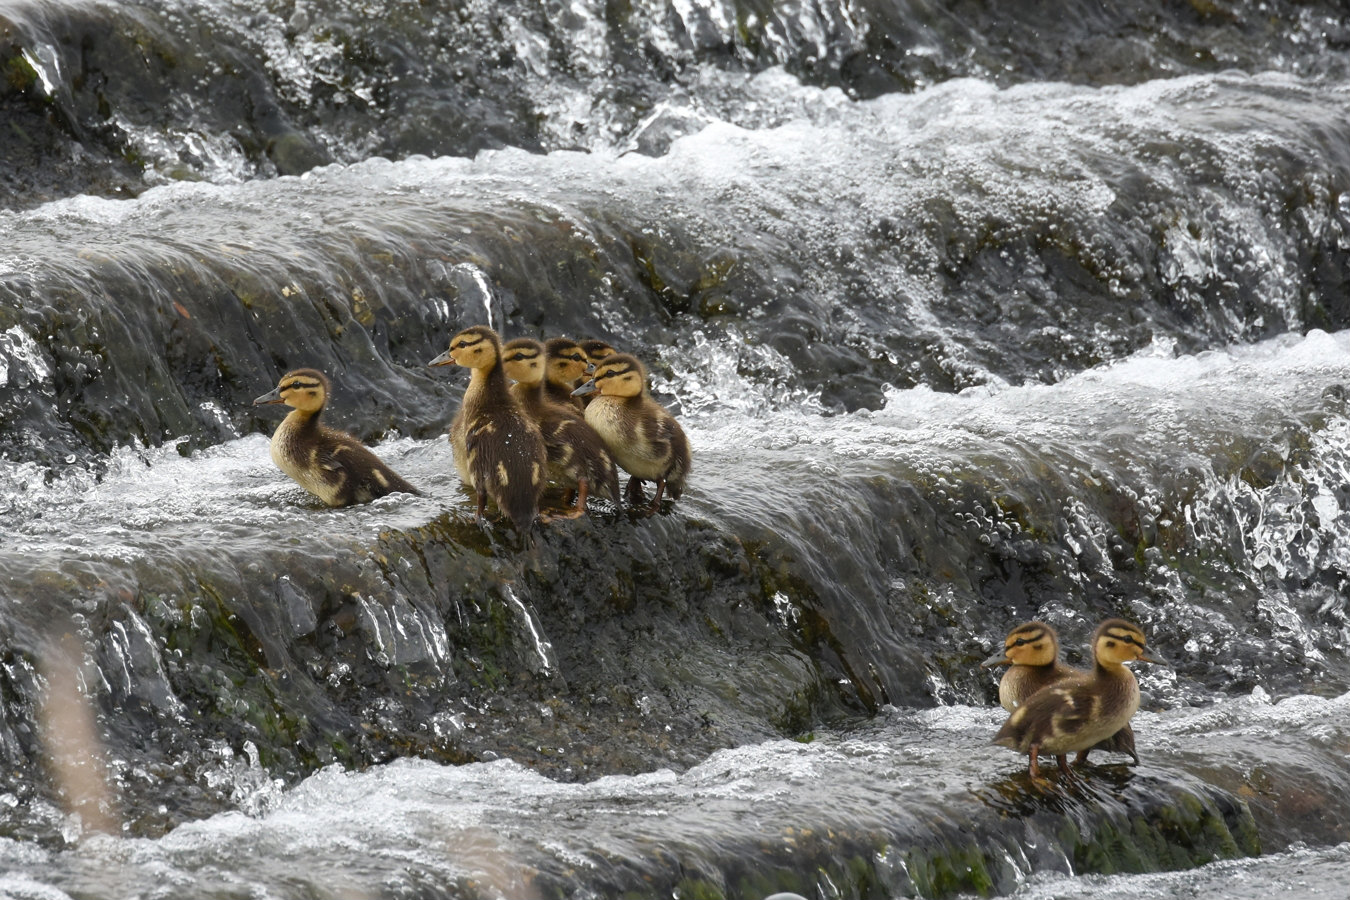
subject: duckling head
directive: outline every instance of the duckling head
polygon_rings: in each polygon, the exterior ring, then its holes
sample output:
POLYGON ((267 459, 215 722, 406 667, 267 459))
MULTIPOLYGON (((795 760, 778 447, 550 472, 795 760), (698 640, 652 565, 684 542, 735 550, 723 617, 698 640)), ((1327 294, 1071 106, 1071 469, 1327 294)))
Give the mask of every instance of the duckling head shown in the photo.
POLYGON ((528 385, 540 384, 544 377, 545 357, 544 346, 537 341, 529 338, 516 338, 506 343, 502 348, 502 362, 505 373, 511 380, 528 385))
POLYGON ((1158 664, 1167 664, 1155 656, 1147 655, 1145 635, 1139 627, 1123 619, 1109 619, 1100 624, 1094 635, 1092 647, 1097 663, 1107 665, 1119 665, 1127 662, 1140 661, 1158 664))
POLYGON ((497 363, 501 354, 501 342, 496 332, 487 326, 473 326, 460 332, 451 338, 448 349, 428 363, 428 367, 455 364, 473 369, 489 368, 497 363))
POLYGON ((329 381, 323 374, 313 369, 300 369, 289 372, 282 377, 274 390, 255 399, 252 405, 283 404, 313 415, 322 409, 330 389, 329 381))
POLYGON ((551 383, 570 388, 576 385, 587 373, 587 356, 579 344, 569 338, 554 338, 545 343, 547 362, 546 376, 551 383))
POLYGON ((1041 621, 1033 621, 1018 625, 1010 631, 1006 639, 1003 651, 991 657, 980 665, 985 668, 1007 665, 1044 666, 1053 664, 1059 656, 1059 643, 1057 634, 1053 627, 1041 621))
POLYGON ((577 396, 597 391, 602 395, 622 397, 638 396, 645 391, 646 373, 644 367, 635 357, 625 354, 614 354, 602 361, 597 367, 591 379, 575 389, 572 393, 577 396))
POLYGON ((602 361, 617 352, 613 346, 601 339, 587 339, 578 343, 587 359, 586 373, 590 374, 594 372, 597 365, 602 361))

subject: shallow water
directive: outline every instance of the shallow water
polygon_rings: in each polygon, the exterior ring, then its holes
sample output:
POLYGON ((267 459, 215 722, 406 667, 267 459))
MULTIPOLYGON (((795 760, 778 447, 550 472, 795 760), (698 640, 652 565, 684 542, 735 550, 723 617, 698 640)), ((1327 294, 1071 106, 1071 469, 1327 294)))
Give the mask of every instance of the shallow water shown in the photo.
MULTIPOLYGON (((253 785, 239 798, 241 810, 184 825, 160 839, 93 837, 74 848, 50 852, 7 840, 0 848, 6 872, 0 885, 8 896, 262 896, 266 897, 452 895, 518 897, 550 895, 577 875, 601 897, 651 879, 658 885, 716 871, 747 852, 762 855, 766 874, 798 853, 813 859, 825 849, 820 888, 845 871, 837 854, 857 851, 900 892, 913 887, 902 847, 887 847, 888 838, 917 819, 935 828, 962 821, 980 806, 1014 809, 1035 797, 1015 775, 1021 766, 1011 754, 986 742, 1000 718, 986 708, 952 707, 917 713, 892 709, 856 732, 819 734, 807 742, 780 741, 720 751, 687 771, 604 777, 582 785, 554 782, 508 761, 452 767, 405 759, 361 773, 330 767, 287 789, 241 760, 235 779, 253 785)), ((1137 723, 1143 765, 1131 771, 1113 763, 1097 768, 1079 791, 1063 793, 1054 805, 1071 815, 1076 802, 1129 796, 1131 784, 1157 778, 1158 769, 1189 769, 1205 756, 1195 737, 1218 746, 1226 735, 1255 736, 1274 755, 1305 742, 1343 744, 1350 733, 1350 695, 1329 701, 1305 697, 1234 702, 1223 725, 1208 710, 1141 715, 1137 723)), ((1051 829, 1020 858, 1005 858, 1012 896, 1114 896, 1135 886, 1147 896, 1216 895, 1233 879, 1246 896, 1281 885, 1314 897, 1318 881, 1345 868, 1344 843, 1316 853, 1303 846, 1255 860, 1229 861, 1185 872, 1112 877, 1078 875, 1051 829)))

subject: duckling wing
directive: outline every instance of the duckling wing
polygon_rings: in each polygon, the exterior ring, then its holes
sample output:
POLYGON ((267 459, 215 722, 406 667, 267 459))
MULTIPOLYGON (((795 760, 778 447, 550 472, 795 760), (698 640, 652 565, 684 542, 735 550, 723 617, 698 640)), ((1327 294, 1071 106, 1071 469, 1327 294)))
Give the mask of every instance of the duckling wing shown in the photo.
POLYGON ((470 471, 481 497, 484 492, 491 495, 519 530, 528 527, 537 516, 539 496, 544 486, 547 455, 542 435, 532 420, 519 413, 498 411, 492 415, 481 415, 470 422, 466 434, 466 449, 470 471))
POLYGON ((591 426, 578 416, 565 416, 546 423, 545 442, 548 449, 549 461, 557 466, 571 482, 576 483, 584 478, 594 485, 596 492, 617 503, 619 496, 617 468, 601 437, 591 426))
POLYGON ((672 445, 672 420, 664 410, 650 406, 644 413, 636 418, 635 423, 640 443, 646 455, 653 460, 663 460, 669 457, 672 445))
POLYGON ((485 415, 474 418, 469 424, 465 436, 466 455, 476 483, 480 486, 491 484, 509 484, 511 475, 524 476, 527 480, 542 476, 542 471, 535 473, 536 463, 541 470, 547 459, 542 437, 537 426, 522 415, 485 415))
POLYGON ((1074 679, 1068 682, 1043 688, 1014 710, 995 737, 994 742, 1023 751, 1034 745, 1045 747, 1049 742, 1062 743, 1081 733, 1090 725, 1098 704, 1086 681, 1074 679))
POLYGON ((665 462, 665 470, 662 475, 668 482, 668 486, 672 496, 678 499, 682 486, 691 464, 691 455, 688 440, 679 423, 666 411, 662 410, 662 415, 649 422, 647 436, 653 459, 665 462))
POLYGON ((317 456, 316 460, 326 481, 331 484, 344 505, 367 502, 394 492, 421 494, 418 490, 391 469, 360 441, 342 432, 330 432, 331 441, 317 456))
POLYGON ((354 440, 347 435, 327 428, 322 428, 318 440, 313 443, 310 453, 311 468, 316 476, 329 485, 340 484, 347 467, 345 457, 348 446, 354 440))

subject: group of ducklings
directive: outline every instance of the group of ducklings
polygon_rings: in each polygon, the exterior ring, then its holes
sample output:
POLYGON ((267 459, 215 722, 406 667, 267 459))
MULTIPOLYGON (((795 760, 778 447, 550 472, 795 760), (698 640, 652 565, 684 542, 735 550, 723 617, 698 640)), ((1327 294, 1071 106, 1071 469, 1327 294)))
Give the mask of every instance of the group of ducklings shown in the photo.
MULTIPOLYGON (((690 443, 675 417, 648 394, 646 369, 635 356, 617 352, 604 341, 557 338, 544 342, 519 337, 505 344, 489 326, 471 326, 452 337, 447 350, 428 363, 431 367, 455 364, 471 369, 470 383, 448 433, 459 478, 476 494, 478 517, 483 517, 489 497, 518 530, 527 530, 539 518, 542 494, 551 482, 571 496, 564 517, 584 515, 588 497, 599 495, 621 508, 618 468, 630 474, 625 496, 630 506, 656 512, 665 496, 679 500, 691 467, 690 443), (642 482, 655 482, 655 497, 647 503, 642 482)), ((284 374, 275 390, 254 400, 254 405, 281 403, 293 408, 271 437, 270 456, 281 470, 330 507, 362 503, 393 492, 420 493, 354 437, 318 422, 331 388, 326 376, 314 369, 300 369, 284 374)))
POLYGON ((1069 780, 1075 779, 1066 755, 1076 752, 1075 765, 1083 764, 1093 749, 1125 753, 1138 763, 1131 721, 1140 704, 1138 681, 1124 663, 1139 661, 1162 664, 1160 659, 1147 655, 1145 635, 1138 626, 1121 618, 1104 620, 1095 631, 1091 643, 1093 668, 1086 672, 1061 663, 1058 635, 1053 627, 1039 620, 1018 625, 1007 636, 1003 651, 982 663, 982 667, 1010 666, 999 683, 1000 705, 1012 713, 994 738, 994 742, 1028 755, 1030 778, 1040 780, 1039 754, 1055 755, 1060 772, 1069 780))
MULTIPOLYGON (((621 506, 618 467, 631 474, 625 495, 630 506, 646 505, 642 482, 655 482, 655 497, 645 509, 655 512, 666 494, 678 500, 691 467, 690 443, 675 418, 648 394, 646 372, 639 360, 600 341, 514 339, 504 345, 493 329, 478 325, 459 332, 429 366, 458 365, 471 369, 470 383, 448 433, 459 477, 476 493, 478 517, 483 517, 488 497, 522 531, 539 519, 541 495, 551 481, 576 495, 567 517, 584 515, 588 497, 594 492, 621 506)), ((983 667, 1010 666, 999 682, 999 703, 1011 714, 993 740, 1028 756, 1030 777, 1040 780, 1039 755, 1052 754, 1065 778, 1075 779, 1066 756, 1076 752, 1075 765, 1083 764, 1092 750, 1126 753, 1138 762, 1131 720, 1140 703, 1139 685, 1125 662, 1163 663, 1147 653, 1144 631, 1125 619, 1111 618, 1099 624, 1090 643, 1094 666, 1085 672, 1062 663, 1056 629, 1039 620, 1018 625, 1008 634, 1002 652, 983 662, 983 667)), ((270 439, 270 456, 281 470, 330 507, 362 503, 393 492, 421 493, 352 436, 319 423, 331 387, 325 375, 311 368, 286 373, 274 390, 254 400, 255 405, 281 403, 293 408, 270 439)))

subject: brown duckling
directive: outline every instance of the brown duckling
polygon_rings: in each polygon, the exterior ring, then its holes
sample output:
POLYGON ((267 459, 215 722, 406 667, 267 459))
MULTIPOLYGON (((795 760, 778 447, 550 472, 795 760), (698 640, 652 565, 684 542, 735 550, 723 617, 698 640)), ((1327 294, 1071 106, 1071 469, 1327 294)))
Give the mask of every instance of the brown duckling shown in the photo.
POLYGON ((574 518, 585 514, 587 499, 592 490, 608 499, 617 506, 621 505, 617 468, 604 442, 572 404, 564 406, 545 397, 544 374, 545 349, 539 342, 528 338, 516 338, 503 346, 503 364, 507 377, 516 381, 509 389, 524 412, 539 425, 547 449, 550 479, 575 492, 575 505, 567 517, 574 518))
POLYGON ((448 349, 430 362, 430 366, 457 364, 471 369, 471 379, 449 433, 455 464, 462 481, 476 492, 478 518, 483 516, 488 495, 519 531, 528 530, 538 517, 539 498, 545 485, 547 457, 543 438, 536 423, 523 412, 509 391, 501 359, 501 341, 495 331, 485 326, 473 326, 453 336, 448 349))
POLYGON ((367 502, 394 492, 421 493, 392 470, 354 436, 321 424, 319 420, 332 386, 324 374, 312 369, 300 369, 285 373, 274 390, 253 400, 253 405, 284 404, 293 408, 274 431, 270 444, 270 456, 278 467, 309 492, 332 508, 367 502))
MULTIPOLYGON (((1059 638, 1054 628, 1045 622, 1033 621, 1016 626, 1007 636, 1003 652, 993 655, 981 665, 985 668, 1007 665, 1011 666, 999 681, 999 704, 1010 713, 1042 688, 1071 677, 1088 674, 1061 662, 1059 638)), ((1137 765, 1138 761, 1132 728, 1128 723, 1120 731, 1077 755, 1075 765, 1085 762, 1091 749, 1128 754, 1137 765)))
POLYGON ((1145 635, 1139 627, 1122 619, 1108 619, 1097 628, 1092 641, 1094 670, 1066 678, 1033 694, 1015 709, 995 737, 994 742, 1029 755, 1029 774, 1034 780, 1040 777, 1038 758, 1041 752, 1055 755, 1060 769, 1069 779, 1074 777, 1067 763, 1067 753, 1086 751, 1124 728, 1137 710, 1140 698, 1137 680, 1124 663, 1136 661, 1161 662, 1146 655, 1145 635))
POLYGON ((588 363, 586 354, 578 343, 568 338, 560 337, 545 341, 546 368, 545 394, 547 398, 562 405, 574 407, 580 412, 584 405, 580 396, 573 396, 573 390, 586 380, 588 363))
MULTIPOLYGON (((600 339, 586 339, 578 343, 586 357, 587 363, 585 370, 587 379, 593 374, 598 364, 605 359, 615 354, 617 350, 610 344, 600 339)), ((596 395, 592 393, 575 398, 581 401, 583 408, 593 400, 596 395)))
POLYGON ((1043 622, 1033 621, 1016 626, 1007 636, 1003 651, 992 656, 981 664, 983 668, 1010 665, 1000 680, 999 687, 1000 705, 1010 712, 1041 688, 1081 672, 1061 662, 1058 635, 1052 627, 1043 622))
POLYGON ((587 372, 593 372, 595 367, 602 361, 617 352, 613 346, 601 339, 584 339, 578 344, 585 355, 588 363, 587 372))
POLYGON ((616 462, 631 475, 627 490, 630 505, 638 506, 643 503, 642 480, 653 480, 656 484, 656 494, 649 508, 650 513, 658 510, 664 493, 668 492, 673 500, 680 497, 691 466, 691 450, 687 437, 674 417, 648 394, 645 369, 634 356, 615 353, 600 363, 591 379, 576 389, 578 396, 598 391, 599 395, 586 407, 585 418, 605 442, 616 462))

